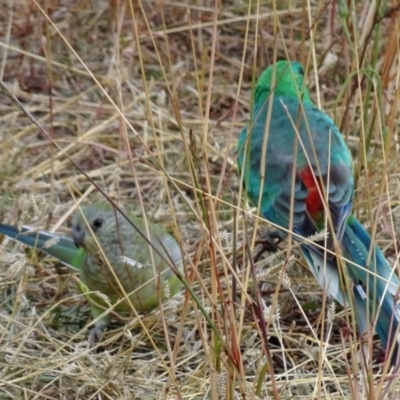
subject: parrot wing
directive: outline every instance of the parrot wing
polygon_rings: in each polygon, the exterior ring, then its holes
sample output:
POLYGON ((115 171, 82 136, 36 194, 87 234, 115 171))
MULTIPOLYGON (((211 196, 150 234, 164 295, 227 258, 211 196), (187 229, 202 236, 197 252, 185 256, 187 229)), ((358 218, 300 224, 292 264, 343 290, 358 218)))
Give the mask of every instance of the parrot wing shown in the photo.
POLYGON ((286 229, 290 227, 291 217, 294 232, 304 237, 313 235, 324 227, 324 202, 321 197, 321 192, 326 194, 334 231, 339 240, 342 238, 346 220, 351 210, 353 191, 352 162, 348 151, 339 131, 331 119, 311 103, 305 103, 302 107, 297 99, 274 98, 269 128, 265 133, 268 104, 256 106, 252 116, 254 122, 249 135, 246 127, 242 132, 239 144, 239 167, 243 169, 245 142, 248 135, 247 153, 252 155, 246 157, 243 180, 250 199, 257 205, 261 196, 260 212, 270 221, 286 229), (268 134, 264 169, 262 149, 265 145, 264 136, 268 134))

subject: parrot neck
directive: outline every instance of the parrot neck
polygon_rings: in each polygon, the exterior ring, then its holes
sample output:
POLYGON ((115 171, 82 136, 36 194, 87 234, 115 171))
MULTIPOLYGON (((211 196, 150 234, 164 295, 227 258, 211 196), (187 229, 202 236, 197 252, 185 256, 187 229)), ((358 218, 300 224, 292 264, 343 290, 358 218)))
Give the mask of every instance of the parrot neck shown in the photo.
MULTIPOLYGON (((282 88, 278 86, 273 90, 275 100, 277 98, 282 98, 289 99, 287 98, 297 99, 301 99, 302 103, 306 104, 307 103, 313 104, 308 91, 305 87, 303 91, 298 92, 295 87, 286 88, 282 88)), ((271 94, 270 88, 268 87, 257 86, 254 96, 254 103, 258 105, 263 104, 268 100, 271 94)))

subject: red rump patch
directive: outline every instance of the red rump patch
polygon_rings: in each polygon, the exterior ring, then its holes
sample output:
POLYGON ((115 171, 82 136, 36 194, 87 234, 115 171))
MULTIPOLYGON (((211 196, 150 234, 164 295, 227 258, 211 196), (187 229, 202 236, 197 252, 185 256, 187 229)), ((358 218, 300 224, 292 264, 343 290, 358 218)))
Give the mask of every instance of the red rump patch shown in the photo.
POLYGON ((320 187, 320 183, 319 179, 315 177, 311 169, 310 168, 306 168, 300 171, 299 175, 301 179, 307 188, 308 190, 308 196, 306 200, 306 204, 307 210, 312 217, 316 216, 324 210, 324 206, 319 192, 318 187, 320 187))

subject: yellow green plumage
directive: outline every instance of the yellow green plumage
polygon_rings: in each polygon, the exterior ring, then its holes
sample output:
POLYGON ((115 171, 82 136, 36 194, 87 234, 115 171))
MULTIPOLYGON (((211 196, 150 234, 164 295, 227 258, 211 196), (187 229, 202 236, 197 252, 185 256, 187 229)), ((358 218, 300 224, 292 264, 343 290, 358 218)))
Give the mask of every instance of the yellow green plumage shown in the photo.
MULTIPOLYGON (((160 226, 144 220, 123 209, 124 216, 110 204, 105 202, 88 205, 76 211, 72 221, 73 239, 57 236, 48 232, 41 231, 36 233, 20 231, 15 227, 0 223, 0 232, 14 239, 40 250, 57 258, 64 263, 78 270, 83 284, 81 288, 89 296, 93 317, 96 318, 109 308, 102 296, 97 296, 94 292, 99 292, 107 297, 116 312, 130 312, 134 310, 138 313, 147 312, 157 307, 169 297, 173 297, 181 289, 180 280, 176 274, 183 274, 182 256, 179 246, 173 237, 160 226), (56 237, 58 242, 50 246, 46 246, 47 241, 56 237)), ((111 314, 109 313, 95 323, 90 335, 91 346, 100 339, 102 332, 110 320, 111 314)))

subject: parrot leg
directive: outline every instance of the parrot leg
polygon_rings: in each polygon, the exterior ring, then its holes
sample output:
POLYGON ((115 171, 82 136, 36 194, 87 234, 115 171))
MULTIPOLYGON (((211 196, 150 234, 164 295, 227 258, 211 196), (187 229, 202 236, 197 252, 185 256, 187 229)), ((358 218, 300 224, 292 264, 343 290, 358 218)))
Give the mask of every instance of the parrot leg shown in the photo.
POLYGON ((263 242, 264 251, 266 251, 275 252, 279 250, 277 245, 282 242, 285 238, 285 236, 282 231, 277 229, 272 229, 274 230, 268 230, 263 236, 263 242))
POLYGON ((264 252, 276 252, 279 250, 278 245, 280 243, 284 240, 284 235, 281 231, 276 229, 277 230, 271 230, 266 232, 263 236, 262 240, 260 241, 261 243, 261 248, 253 255, 253 259, 254 263, 256 263, 264 252))
MULTIPOLYGON (((89 344, 90 348, 92 348, 98 343, 102 340, 103 333, 105 329, 109 323, 111 319, 111 315, 107 314, 102 318, 95 322, 94 326, 90 328, 89 337, 89 344)), ((91 309, 91 311, 94 319, 95 319, 105 312, 104 311, 104 310, 100 308, 94 307, 92 304, 91 309)))
POLYGON ((109 305, 101 301, 101 299, 91 292, 84 282, 79 281, 77 285, 80 292, 83 293, 88 300, 90 304, 91 313, 93 317, 96 321, 90 329, 89 334, 89 344, 90 348, 92 348, 101 341, 104 331, 107 326, 111 320, 111 314, 109 313, 101 317, 109 305))

